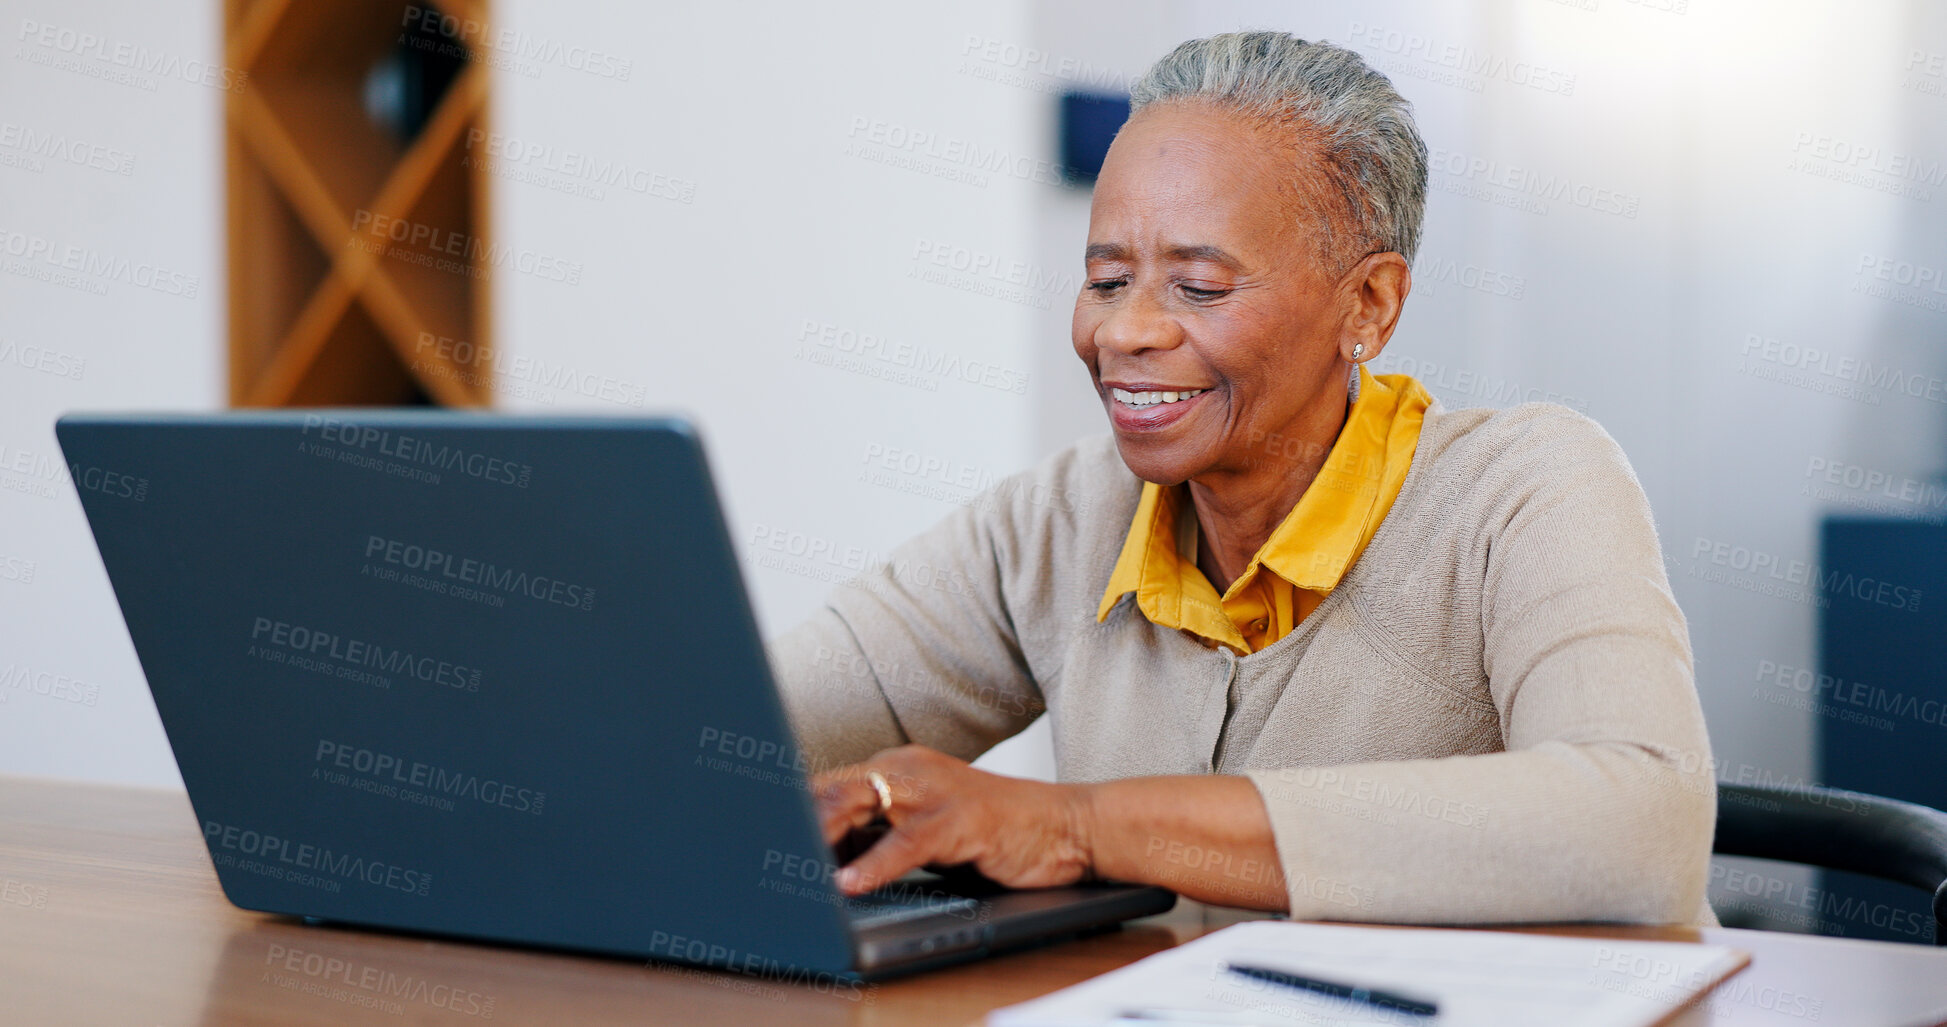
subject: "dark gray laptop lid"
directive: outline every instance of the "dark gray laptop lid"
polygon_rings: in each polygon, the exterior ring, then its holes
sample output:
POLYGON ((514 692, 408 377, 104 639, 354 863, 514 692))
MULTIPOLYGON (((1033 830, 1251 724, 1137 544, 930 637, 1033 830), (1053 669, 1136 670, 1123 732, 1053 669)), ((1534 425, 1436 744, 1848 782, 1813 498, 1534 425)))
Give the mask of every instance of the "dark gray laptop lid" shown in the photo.
POLYGON ((432 932, 726 965, 762 973, 851 967, 851 940, 821 866, 827 862, 701 448, 681 420, 514 418, 447 412, 321 411, 182 416, 66 416, 56 430, 226 894, 243 908, 432 932))

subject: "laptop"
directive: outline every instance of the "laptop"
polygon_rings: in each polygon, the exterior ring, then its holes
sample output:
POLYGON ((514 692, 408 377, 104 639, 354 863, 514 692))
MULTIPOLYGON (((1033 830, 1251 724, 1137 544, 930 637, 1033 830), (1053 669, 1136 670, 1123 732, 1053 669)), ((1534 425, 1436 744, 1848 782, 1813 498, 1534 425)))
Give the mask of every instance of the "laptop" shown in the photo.
POLYGON ((842 897, 765 651, 700 441, 685 420, 500 416, 446 411, 350 410, 62 417, 56 431, 224 893, 237 907, 324 922, 718 967, 777 980, 878 979, 1109 927, 1172 907, 1169 890, 1108 884, 1012 891, 960 875, 912 875, 868 897, 842 897))

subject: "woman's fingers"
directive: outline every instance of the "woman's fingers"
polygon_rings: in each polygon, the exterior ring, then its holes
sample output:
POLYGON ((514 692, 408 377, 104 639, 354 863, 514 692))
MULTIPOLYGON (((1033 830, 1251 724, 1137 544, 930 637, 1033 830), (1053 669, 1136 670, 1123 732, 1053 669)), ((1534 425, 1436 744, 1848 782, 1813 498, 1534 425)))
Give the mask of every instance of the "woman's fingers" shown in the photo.
MULTIPOLYGON (((1038 887, 1075 881, 1091 867, 1084 837, 1077 833, 1072 787, 1012 779, 982 772, 955 758, 914 744, 874 754, 869 761, 817 775, 811 781, 825 838, 835 848, 852 831, 873 822, 885 801, 890 829, 837 873, 834 883, 848 895, 875 889, 924 864, 973 864, 1001 883, 1016 887, 1038 887), (885 795, 872 781, 881 777, 885 795)), ((833 854, 843 860, 850 851, 833 854)))
POLYGON ((811 784, 823 833, 827 843, 836 847, 850 832, 870 824, 884 811, 892 828, 839 872, 835 880, 841 890, 853 895, 874 889, 928 862, 953 855, 939 850, 944 841, 935 837, 938 825, 977 814, 981 796, 972 793, 956 803, 951 797, 962 792, 950 785, 935 787, 936 779, 955 780, 955 775, 975 774, 964 763, 911 744, 877 754, 869 761, 813 776, 811 784), (884 783, 884 796, 873 780, 875 776, 884 783))
POLYGON ((835 882, 841 891, 848 895, 857 895, 877 888, 930 861, 933 857, 921 838, 906 827, 895 827, 864 853, 836 873, 835 882))
POLYGON ((929 806, 928 758, 939 755, 913 744, 877 753, 870 760, 813 775, 809 782, 827 844, 834 844, 850 830, 867 824, 881 812, 881 795, 871 779, 874 772, 884 781, 892 809, 887 816, 896 822, 903 816, 929 806))
POLYGON ((819 775, 813 782, 813 792, 823 834, 827 845, 834 845, 851 830, 868 824, 877 813, 879 801, 877 792, 866 778, 864 765, 856 765, 819 775))

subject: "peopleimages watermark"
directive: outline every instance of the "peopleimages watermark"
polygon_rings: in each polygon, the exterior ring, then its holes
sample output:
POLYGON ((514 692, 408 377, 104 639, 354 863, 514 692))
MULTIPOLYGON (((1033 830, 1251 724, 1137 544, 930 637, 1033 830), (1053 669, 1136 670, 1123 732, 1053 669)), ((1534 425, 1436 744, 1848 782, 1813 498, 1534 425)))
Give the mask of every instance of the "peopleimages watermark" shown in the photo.
POLYGON ((1436 146, 1428 155, 1429 170, 1448 176, 1456 186, 1452 189, 1435 180, 1436 188, 1536 214, 1547 215, 1550 202, 1633 220, 1638 214, 1641 196, 1560 175, 1436 146), (1469 190, 1466 186, 1479 186, 1480 190, 1469 190))
POLYGON ((41 451, 26 449, 0 442, 0 489, 52 499, 57 494, 55 487, 68 477, 68 472, 59 459, 41 451))
POLYGON ((1295 802, 1362 819, 1375 819, 1392 824, 1392 811, 1476 829, 1488 826, 1489 808, 1473 802, 1427 794, 1415 788, 1400 786, 1350 770, 1331 767, 1289 767, 1278 770, 1271 791, 1281 801, 1295 802))
MULTIPOLYGON (((1711 982, 1701 969, 1681 967, 1676 963, 1646 954, 1638 949, 1615 949, 1604 946, 1597 951, 1590 968, 1599 972, 1585 981, 1589 986, 1646 1000, 1674 1005, 1684 1003, 1692 994, 1704 990, 1711 982)), ((1823 1000, 1770 985, 1754 985, 1742 976, 1735 976, 1709 990, 1702 1004, 1718 1017, 1726 1016, 1731 1005, 1748 1005, 1767 1012, 1794 1016, 1816 1022, 1822 1017, 1823 1000)))
POLYGON ((814 993, 872 1004, 874 985, 869 985, 854 977, 800 967, 757 952, 743 950, 707 939, 651 929, 648 955, 665 959, 708 964, 731 973, 758 980, 797 985, 814 993))
POLYGON ((204 823, 205 838, 212 851, 214 863, 329 892, 340 892, 344 881, 366 884, 424 897, 430 894, 432 873, 277 835, 211 820, 204 823))
POLYGON ((1713 860, 1708 885, 1719 894, 1712 896, 1711 907, 1720 912, 1745 912, 1781 921, 1802 930, 1846 934, 1845 921, 1902 933, 1917 940, 1932 942, 1935 927, 1932 917, 1917 910, 1875 902, 1753 870, 1730 866, 1713 860))
MULTIPOLYGON (((847 899, 835 888, 834 879, 839 869, 827 852, 819 856, 806 856, 767 848, 762 860, 759 887, 774 893, 820 901, 836 906, 844 906, 847 899)), ((932 886, 905 884, 899 889, 902 903, 927 908, 933 913, 968 921, 985 923, 990 917, 989 907, 975 899, 932 886)))
MULTIPOLYGON (((811 757, 793 742, 782 742, 727 728, 705 726, 700 729, 692 766, 760 783, 804 791, 812 775, 836 769, 844 765, 811 757)), ((902 774, 887 774, 901 793, 915 796, 924 795, 925 784, 902 774)))
POLYGON ((194 299, 200 292, 200 276, 176 270, 156 263, 112 256, 90 247, 53 241, 46 237, 0 227, 0 254, 7 258, 0 265, 7 273, 97 295, 106 295, 108 283, 127 285, 185 299, 194 299))
POLYGON ((985 187, 989 181, 984 175, 995 175, 1044 184, 1061 184, 1069 170, 1058 162, 959 137, 860 115, 851 119, 845 155, 985 187))
POLYGON ((983 360, 940 351, 927 346, 849 328, 807 317, 802 323, 795 356, 812 363, 921 388, 927 391, 938 391, 938 379, 951 379, 1016 395, 1024 395, 1030 379, 1029 372, 983 360))
POLYGON ((433 442, 423 438, 327 415, 306 414, 299 436, 346 448, 335 453, 309 452, 342 460, 345 452, 365 453, 433 470, 459 474, 485 482, 525 489, 529 486, 533 470, 531 465, 515 462, 460 446, 433 442))
POLYGON ((147 478, 77 462, 66 465, 44 451, 28 450, 0 442, 0 489, 34 495, 44 498, 54 498, 56 485, 65 483, 73 486, 77 492, 90 491, 112 498, 141 503, 147 499, 150 484, 147 478))
MULTIPOLYGON (((691 765, 764 783, 804 789, 810 776, 842 768, 848 765, 810 756, 793 742, 782 742, 728 728, 704 726, 699 729, 697 751, 691 765)), ((884 775, 892 785, 896 796, 914 801, 923 798, 928 788, 925 781, 901 772, 887 771, 884 775)))
POLYGON ((961 45, 959 74, 1042 93, 1062 92, 1075 87, 1102 93, 1126 93, 1137 78, 1120 69, 1097 66, 1073 55, 1058 55, 1037 47, 977 34, 968 34, 961 45))
POLYGON ((594 608, 595 589, 545 575, 541 575, 400 540, 370 534, 363 549, 367 562, 360 574, 399 581, 410 586, 473 601, 493 600, 486 605, 503 605, 503 596, 491 594, 519 595, 584 612, 594 608), (401 575, 394 567, 415 573, 401 575), (386 566, 374 567, 373 559, 386 566))
POLYGON ((133 174, 136 159, 134 154, 58 132, 39 131, 8 121, 0 121, 0 165, 13 166, 37 173, 44 171, 48 161, 75 167, 89 168, 111 174, 129 176, 133 174))
MULTIPOLYGON (((284 650, 317 661, 330 661, 325 671, 339 670, 394 675, 458 691, 478 692, 482 676, 480 669, 438 658, 281 620, 260 616, 252 619, 250 655, 258 655, 258 648, 284 650)), ((388 688, 390 679, 381 677, 377 683, 388 688)))
POLYGON ((317 741, 312 778, 335 784, 358 786, 344 771, 360 774, 371 787, 362 788, 392 797, 453 810, 452 799, 467 799, 487 805, 539 816, 544 812, 546 792, 369 749, 327 739, 317 741))
POLYGON ((1917 613, 1923 596, 1923 589, 1844 571, 1830 570, 1811 563, 1716 539, 1696 537, 1690 556, 1718 570, 1736 572, 1732 575, 1698 573, 1698 565, 1692 565, 1691 576, 1742 586, 1755 585, 1750 590, 1825 605, 1829 595, 1841 595, 1906 612, 1917 613))
POLYGON ((1947 312, 1947 274, 1939 267, 1871 254, 1862 253, 1856 269, 1856 278, 1848 290, 1934 312, 1947 312))
POLYGON ((466 139, 467 156, 462 160, 462 167, 478 167, 499 178, 543 186, 552 190, 599 200, 605 199, 610 188, 687 205, 693 203, 697 182, 615 160, 601 158, 475 127, 469 130, 466 139))
POLYGON ((749 546, 756 551, 755 561, 758 566, 781 570, 831 584, 862 582, 867 574, 888 573, 893 579, 910 587, 956 595, 974 595, 979 583, 965 568, 937 566, 905 557, 882 555, 860 546, 843 545, 824 537, 760 523, 754 526, 749 546))
POLYGON ((46 908, 50 890, 45 886, 22 881, 9 877, 0 883, 0 903, 29 909, 42 910, 46 908))
POLYGON ((917 239, 915 244, 907 277, 963 291, 1047 310, 1052 309, 1052 296, 1073 292, 1079 288, 1080 277, 1072 272, 1053 272, 1034 264, 939 240, 917 239))
POLYGON ((98 704, 100 690, 99 685, 45 669, 37 671, 25 664, 13 663, 0 671, 0 702, 6 702, 15 691, 22 691, 52 699, 92 707, 98 704))
POLYGON ((633 71, 633 60, 594 48, 511 29, 494 30, 479 20, 450 14, 430 5, 409 4, 402 13, 403 38, 412 39, 415 35, 428 47, 441 46, 471 60, 477 60, 534 78, 538 73, 529 62, 551 65, 617 81, 628 81, 633 71))
MULTIPOLYGON (((1007 691, 990 684, 980 684, 968 679, 941 676, 920 665, 898 660, 873 664, 864 654, 852 649, 836 650, 820 645, 814 651, 812 665, 815 669, 856 682, 867 682, 885 691, 896 706, 903 707, 908 698, 923 702, 949 713, 971 707, 998 712, 1011 717, 1026 719, 1045 711, 1045 703, 1037 696, 1021 691, 1007 691)), ((820 683, 838 683, 828 678, 820 683)))
POLYGON ((32 560, 0 553, 0 581, 9 581, 21 584, 31 584, 34 580, 38 564, 32 560))
POLYGON ((1744 795, 1720 791, 1719 784, 1751 787, 1766 792, 1782 792, 1798 803, 1822 806, 1849 815, 1867 816, 1871 810, 1865 800, 1872 798, 1861 793, 1823 786, 1805 778, 1746 763, 1731 764, 1707 752, 1683 749, 1667 753, 1661 761, 1677 773, 1656 775, 1652 780, 1658 787, 1671 788, 1695 795, 1714 795, 1719 803, 1734 803, 1772 813, 1780 812, 1783 805, 1774 797, 1763 795, 1744 795))
POLYGON ((1937 97, 1947 97, 1947 53, 1933 52, 1915 48, 1910 50, 1905 68, 1906 72, 1904 87, 1921 93, 1937 97))
POLYGON ((585 371, 565 362, 556 363, 528 354, 508 355, 503 349, 422 331, 416 341, 415 354, 425 354, 430 350, 439 360, 415 359, 413 367, 431 374, 451 377, 471 385, 497 387, 519 397, 552 404, 560 392, 639 409, 647 404, 647 386, 608 375, 585 371), (480 365, 487 365, 484 372, 469 370, 480 365))
POLYGON ((1930 201, 1932 194, 1928 188, 1947 184, 1947 162, 1918 156, 1819 133, 1802 131, 1795 134, 1791 149, 1795 156, 1787 161, 1786 168, 1813 176, 1923 201, 1930 201))
POLYGON ((1500 407, 1518 403, 1540 402, 1557 403, 1586 414, 1589 404, 1585 398, 1541 386, 1526 385, 1507 378, 1405 355, 1384 352, 1375 362, 1377 373, 1399 373, 1411 376, 1434 392, 1458 399, 1462 408, 1472 405, 1500 407))
POLYGON ((1746 333, 1740 347, 1739 371, 1758 378, 1843 397, 1871 405, 1878 405, 1882 393, 1897 393, 1932 402, 1947 404, 1947 380, 1849 356, 1840 356, 1822 349, 1755 333, 1746 333))
POLYGON ((403 1014, 407 1001, 482 1019, 492 1019, 498 1002, 494 996, 369 964, 305 949, 274 943, 268 945, 263 962, 266 982, 282 990, 310 994, 356 1006, 378 1009, 393 1015, 403 1014))
POLYGON ((542 279, 576 286, 581 282, 584 264, 521 247, 490 242, 474 234, 403 218, 380 214, 361 208, 353 213, 352 231, 374 238, 364 240, 355 235, 348 240, 348 245, 362 247, 366 252, 476 279, 490 279, 489 269, 512 269, 542 279))
POLYGON ((814 770, 805 753, 797 746, 736 731, 707 726, 700 729, 697 747, 699 751, 691 765, 732 773, 767 783, 800 786, 814 770))
POLYGON ((1429 256, 1423 261, 1420 274, 1415 276, 1415 285, 1422 284, 1431 287, 1443 283, 1455 285, 1472 291, 1517 301, 1522 299, 1525 289, 1525 277, 1512 272, 1435 256, 1429 256))
MULTIPOLYGON (((905 447, 888 445, 880 441, 866 444, 862 461, 868 472, 878 471, 970 491, 987 489, 997 483, 1003 476, 986 468, 905 447)), ((884 481, 872 481, 880 485, 884 481)))
POLYGON ((145 502, 149 491, 149 479, 135 475, 77 462, 66 467, 71 481, 78 491, 92 491, 111 498, 124 499, 138 503, 145 502))
POLYGON ((1278 863, 1240 857, 1231 849, 1197 844, 1168 836, 1151 834, 1146 841, 1144 855, 1154 873, 1166 883, 1194 883, 1235 895, 1253 894, 1282 880, 1287 894, 1307 896, 1332 905, 1353 909, 1369 909, 1376 896, 1372 886, 1314 876, 1286 877, 1278 863))
POLYGON ((883 443, 869 443, 857 481, 894 492, 981 511, 995 511, 1024 500, 1030 507, 1076 513, 1092 508, 1090 495, 1036 480, 1027 474, 1002 474, 966 462, 883 443))
POLYGON ((1752 696, 1772 701, 1770 696, 1796 692, 1804 703, 1785 702, 1781 704, 1884 730, 1892 730, 1895 725, 1887 717, 1895 717, 1938 728, 1947 728, 1947 701, 1903 693, 1804 668, 1782 664, 1769 660, 1759 660, 1752 696))
POLYGON ((1554 95, 1573 96, 1577 76, 1562 70, 1465 45, 1439 41, 1424 35, 1353 21, 1348 28, 1349 44, 1381 53, 1373 62, 1382 70, 1452 86, 1471 92, 1483 92, 1487 80, 1496 80, 1554 95))
POLYGON ((1905 517, 1935 524, 1947 523, 1947 482, 1937 479, 1919 479, 1826 457, 1812 456, 1808 460, 1802 494, 1850 508, 1905 517))
POLYGON ((0 364, 11 364, 29 370, 48 375, 77 381, 82 380, 87 364, 86 358, 32 344, 22 344, 0 336, 0 364))
POLYGON ((188 58, 90 32, 23 18, 17 36, 16 59, 151 91, 158 89, 155 76, 232 92, 242 92, 248 79, 247 73, 199 58, 188 58))

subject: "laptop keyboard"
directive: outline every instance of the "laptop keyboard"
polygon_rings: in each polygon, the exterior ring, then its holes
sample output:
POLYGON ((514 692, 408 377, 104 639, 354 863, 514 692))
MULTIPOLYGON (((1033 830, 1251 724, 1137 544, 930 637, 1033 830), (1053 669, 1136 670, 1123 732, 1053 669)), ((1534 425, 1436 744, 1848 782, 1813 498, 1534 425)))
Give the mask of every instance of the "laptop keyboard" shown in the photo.
POLYGON ((979 909, 979 899, 949 894, 938 889, 906 884, 894 884, 866 894, 845 899, 845 906, 855 929, 864 930, 938 914, 949 914, 971 922, 979 909))

